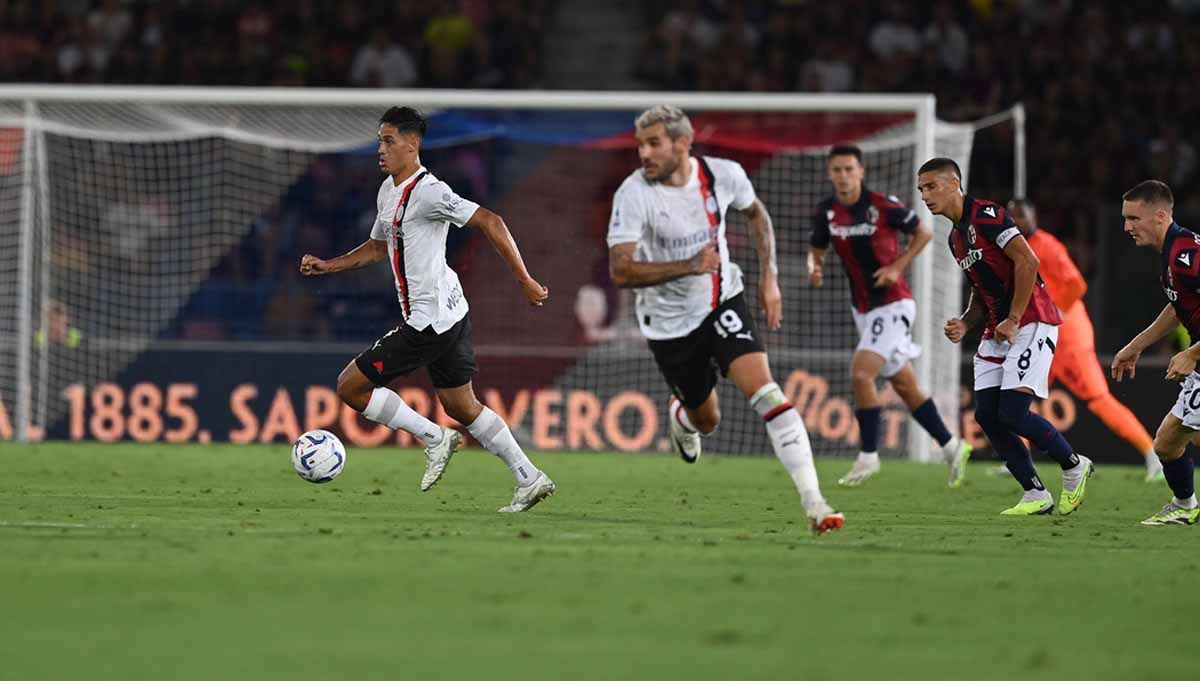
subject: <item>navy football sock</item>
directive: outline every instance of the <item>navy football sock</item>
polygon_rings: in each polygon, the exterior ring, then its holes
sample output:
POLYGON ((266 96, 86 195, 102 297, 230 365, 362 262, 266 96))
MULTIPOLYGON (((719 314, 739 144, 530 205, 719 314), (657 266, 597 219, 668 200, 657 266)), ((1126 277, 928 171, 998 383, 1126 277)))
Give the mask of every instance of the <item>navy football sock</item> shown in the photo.
POLYGON ((860 431, 861 451, 868 453, 874 453, 878 451, 879 431, 881 407, 856 409, 855 413, 859 426, 860 431))
POLYGON ((976 420, 985 433, 1013 476, 1022 486, 1025 491, 1045 489, 1039 478, 1028 449, 1020 439, 1000 424, 997 414, 1001 390, 998 387, 976 391, 976 420))
POLYGON ((1177 499, 1184 500, 1188 499, 1195 493, 1194 478, 1194 463, 1192 457, 1186 452, 1180 457, 1171 461, 1164 461, 1162 464, 1164 475, 1169 486, 1177 499))
POLYGON ((945 425, 932 398, 930 398, 912 411, 914 419, 943 447, 951 440, 952 436, 945 425))
POLYGON ((1078 465, 1079 460, 1070 445, 1057 429, 1044 418, 1030 411, 1033 395, 1015 390, 1001 390, 999 398, 997 416, 1000 425, 1015 433, 1024 437, 1039 448, 1047 452, 1064 470, 1078 465))

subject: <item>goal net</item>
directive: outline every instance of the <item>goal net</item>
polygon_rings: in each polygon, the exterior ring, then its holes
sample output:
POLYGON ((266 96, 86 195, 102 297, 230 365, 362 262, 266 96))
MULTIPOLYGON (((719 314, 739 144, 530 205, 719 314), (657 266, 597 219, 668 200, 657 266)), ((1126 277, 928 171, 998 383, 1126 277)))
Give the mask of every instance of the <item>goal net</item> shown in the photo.
MULTIPOLYGON (((349 358, 397 323, 399 314, 386 266, 312 280, 298 276, 297 261, 307 251, 326 258, 349 250, 368 236, 379 181, 374 140, 381 111, 394 104, 413 105, 431 117, 422 162, 459 192, 504 215, 533 274, 552 291, 547 307, 530 309, 482 235, 452 229, 447 255, 468 295, 481 371, 475 383, 529 445, 548 449, 664 450, 667 390, 636 327, 631 294, 611 287, 605 237, 613 190, 638 163, 630 131, 635 114, 656 103, 676 103, 690 113, 697 132, 696 153, 735 159, 744 165, 775 223, 785 328, 763 333, 773 371, 804 416, 818 454, 852 454, 858 445, 847 367, 856 340, 846 281, 835 254, 827 258, 826 286, 809 288, 803 264, 816 204, 830 193, 825 156, 831 144, 853 142, 864 148, 868 188, 897 196, 931 220, 915 196, 915 168, 928 157, 942 154, 968 168, 974 128, 938 123, 930 96, 805 96, 281 90, 0 87, 0 291, 0 360, 0 438, 83 437, 192 438, 169 419, 209 419, 204 408, 172 413, 165 387, 138 389, 158 380, 139 367, 150 352, 159 366, 190 368, 194 387, 175 398, 197 400, 237 378, 205 364, 214 352, 257 358, 247 365, 261 392, 304 389, 269 359, 286 354, 305 368, 320 367, 327 386, 349 358), (160 428, 135 430, 137 414, 158 413, 160 428), (101 428, 106 418, 129 428, 101 428)), ((949 223, 936 221, 934 239, 908 273, 919 308, 914 337, 925 351, 914 366, 954 431, 959 412, 959 351, 939 333, 945 317, 961 310, 961 275, 944 245, 949 223)), ((705 448, 722 453, 770 453, 763 427, 731 383, 719 387, 724 422, 705 448)), ((887 389, 882 452, 926 459, 930 442, 887 389)), ((758 263, 744 221, 732 216, 728 232, 733 257, 745 270, 746 297, 755 308, 758 263)), ((427 390, 418 408, 435 415, 424 377, 415 375, 397 387, 427 390)), ((216 425, 212 439, 238 439, 216 425)), ((311 423, 297 405, 299 426, 311 423)))

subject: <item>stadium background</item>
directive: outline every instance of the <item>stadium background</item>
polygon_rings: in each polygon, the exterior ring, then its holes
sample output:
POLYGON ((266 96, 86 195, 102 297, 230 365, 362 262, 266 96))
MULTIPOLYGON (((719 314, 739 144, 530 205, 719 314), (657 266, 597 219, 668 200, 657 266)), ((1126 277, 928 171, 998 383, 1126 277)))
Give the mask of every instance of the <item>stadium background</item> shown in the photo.
MULTIPOLYGON (((1186 122, 1195 119, 1198 98, 1185 84, 1200 64, 1195 2, 1167 2, 1133 7, 1065 2, 941 2, 919 10, 900 3, 589 3, 568 1, 401 4, 384 9, 365 3, 127 3, 109 2, 7 3, 0 18, 0 80, 8 82, 368 87, 640 89, 791 92, 933 92, 943 120, 972 120, 1022 101, 1028 112, 1029 197, 1038 205, 1042 223, 1066 242, 1090 283, 1088 302, 1102 356, 1110 354, 1149 320, 1143 302, 1156 293, 1154 254, 1130 251, 1120 231, 1119 194, 1144 176, 1164 178, 1177 192, 1177 219, 1186 226, 1198 217, 1195 140, 1186 122), (606 54, 603 63, 579 55, 606 54)), ((124 418, 107 422, 68 408, 93 402, 96 385, 68 394, 63 415, 48 426, 50 437, 288 440, 315 415, 331 417, 328 387, 347 354, 310 354, 287 344, 360 344, 370 340, 395 317, 386 270, 310 284, 294 272, 300 253, 340 253, 362 240, 377 179, 368 148, 363 154, 316 157, 277 203, 264 210, 158 336, 171 351, 145 353, 113 382, 126 401, 139 383, 152 382, 162 404, 192 405, 202 429, 179 411, 168 424, 131 433, 124 418), (276 344, 282 351, 246 358, 237 343, 276 344), (223 342, 227 350, 198 353, 197 348, 223 342)), ((536 275, 539 259, 565 241, 590 257, 549 275, 552 291, 575 302, 574 292, 587 283, 603 294, 609 316, 620 306, 604 272, 603 231, 612 189, 633 164, 629 150, 596 151, 606 138, 578 125, 572 137, 555 143, 590 147, 586 155, 533 162, 519 181, 496 174, 493 159, 519 134, 428 150, 423 161, 464 194, 498 209, 513 225, 540 224, 536 237, 517 234, 536 275), (582 203, 564 199, 558 224, 523 220, 520 183, 564 183, 574 164, 597 162, 582 203)), ((475 307, 479 343, 499 346, 538 323, 540 334, 563 348, 591 343, 577 314, 486 318, 487 295, 503 295, 504 273, 478 236, 455 232, 448 251, 475 307)), ((656 442, 591 441, 588 428, 572 430, 554 420, 572 396, 548 394, 541 403, 526 395, 523 437, 539 448, 655 448, 656 442)), ((1012 196, 1011 128, 1000 125, 977 134, 970 172, 972 193, 1000 199, 1012 196)), ((1124 449, 1067 395, 1058 392, 1048 404, 1079 446, 1103 459, 1122 459, 1124 449)), ((1172 399, 1171 393, 1149 372, 1116 392, 1151 427, 1172 399)), ((91 352, 88 309, 65 309, 62 324, 78 331, 79 344, 51 330, 50 341, 68 359, 91 352)), ((529 384, 545 383, 567 364, 513 353, 504 356, 505 369, 529 384)), ((66 249, 67 267, 94 268, 112 252, 66 249)), ((104 234, 121 230, 120 214, 96 205, 97 227, 104 234)), ((511 418, 522 399, 514 388, 499 396, 511 418)), ((0 173, 14 173, 13 154, 0 153, 0 173)), ((844 425, 817 436, 853 437, 844 425)), ((10 130, 0 150, 20 144, 10 130)), ((12 434, 8 418, 0 420, 0 437, 12 434)), ((52 380, 57 387, 72 384, 66 372, 52 380)))

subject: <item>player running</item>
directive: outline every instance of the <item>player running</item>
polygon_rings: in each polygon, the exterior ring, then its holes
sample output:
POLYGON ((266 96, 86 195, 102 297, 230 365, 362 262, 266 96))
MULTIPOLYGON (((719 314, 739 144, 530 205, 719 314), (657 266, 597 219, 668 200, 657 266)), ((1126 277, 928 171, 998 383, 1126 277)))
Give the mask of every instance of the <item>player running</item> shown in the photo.
POLYGON ((640 328, 673 395, 667 407, 673 449, 687 462, 695 462, 701 454, 701 434, 712 434, 720 421, 716 367, 736 384, 762 419, 774 450, 796 485, 812 530, 822 532, 841 528, 845 519, 827 503, 820 491, 807 432, 802 420, 773 379, 757 328, 743 296, 742 271, 730 260, 726 236, 726 213, 730 206, 747 216, 760 264, 758 295, 769 329, 781 327, 782 303, 778 282, 772 221, 741 165, 730 160, 690 155, 694 129, 684 112, 673 106, 656 106, 642 113, 634 122, 641 168, 628 176, 615 193, 607 240, 610 250, 610 272, 615 286, 636 289, 636 310, 640 328))
MULTIPOLYGON (((1159 181, 1147 179, 1123 194, 1124 231, 1131 236, 1136 245, 1152 247, 1159 251, 1161 267, 1160 283, 1168 302, 1155 320, 1114 356, 1111 368, 1113 376, 1119 383, 1127 370, 1132 378, 1141 352, 1170 333, 1181 322, 1193 338, 1200 338, 1200 235, 1182 227, 1173 221, 1173 196, 1169 186, 1159 181)), ((1162 421, 1153 441, 1154 450, 1162 461, 1163 473, 1174 496, 1160 511, 1142 521, 1143 525, 1193 525, 1200 519, 1200 510, 1194 490, 1194 462, 1185 449, 1189 443, 1200 444, 1200 375, 1195 368, 1200 354, 1200 341, 1171 357, 1165 378, 1182 382, 1176 403, 1162 421)))
POLYGON ((876 385, 878 375, 887 379, 921 426, 936 440, 949 470, 948 485, 957 488, 964 479, 972 445, 951 435, 932 400, 919 387, 910 361, 920 355, 920 348, 912 341, 911 330, 916 318, 916 306, 903 272, 932 238, 932 231, 897 198, 868 190, 864 183, 865 169, 860 148, 852 145, 833 146, 828 155, 828 172, 835 189, 834 195, 818 204, 807 261, 810 285, 821 287, 824 279, 823 258, 831 243, 841 259, 850 284, 854 319, 860 338, 851 361, 850 372, 862 448, 850 471, 837 482, 847 487, 860 485, 880 470, 878 447, 880 426, 881 402, 876 385), (913 236, 907 248, 900 253, 899 233, 913 236))
POLYGON ((445 262, 446 239, 451 224, 479 228, 507 263, 528 302, 539 307, 548 297, 548 290, 530 276, 504 221, 496 214, 460 196, 421 165, 419 154, 427 123, 412 107, 391 107, 379 119, 379 167, 387 176, 377 194, 377 217, 367 241, 346 254, 326 261, 305 253, 299 269, 304 275, 320 275, 363 267, 387 260, 393 270, 403 321, 348 364, 338 377, 337 391, 342 400, 369 420, 409 432, 426 446, 426 468, 419 488, 425 492, 438 482, 463 438, 457 430, 440 427, 408 406, 388 385, 395 379, 424 366, 447 415, 466 425, 471 435, 508 465, 517 483, 511 503, 500 512, 524 512, 555 491, 555 484, 527 458, 502 418, 477 400, 471 382, 476 370, 468 305, 457 275, 445 262))
POLYGON ((960 317, 948 320, 943 328, 948 339, 957 344, 972 327, 984 325, 983 337, 974 360, 975 418, 1025 491, 1020 502, 1001 513, 1008 515, 1039 515, 1054 512, 1054 500, 1041 482, 1023 437, 1047 452, 1063 469, 1063 486, 1058 511, 1065 516, 1081 505, 1093 467, 1091 460, 1074 452, 1069 443, 1047 420, 1029 410, 1034 396, 1045 399, 1048 391, 1048 375, 1058 339, 1059 314, 1038 274, 1038 260, 1002 205, 962 194, 960 169, 951 158, 935 158, 923 163, 918 174, 918 187, 929 211, 948 218, 953 226, 948 240, 951 252, 974 288, 968 308, 960 317))
POLYGON ((1043 279, 1048 293, 1063 316, 1058 344, 1050 370, 1049 383, 1060 382, 1087 406, 1110 430, 1133 446, 1145 458, 1145 482, 1151 482, 1162 477, 1162 466, 1152 444, 1152 438, 1134 414, 1112 394, 1095 351, 1093 326, 1082 299, 1087 290, 1087 284, 1065 247, 1054 235, 1039 227, 1035 206, 1026 199, 1014 199, 1008 203, 1008 210, 1018 228, 1040 261, 1039 272, 1043 279))

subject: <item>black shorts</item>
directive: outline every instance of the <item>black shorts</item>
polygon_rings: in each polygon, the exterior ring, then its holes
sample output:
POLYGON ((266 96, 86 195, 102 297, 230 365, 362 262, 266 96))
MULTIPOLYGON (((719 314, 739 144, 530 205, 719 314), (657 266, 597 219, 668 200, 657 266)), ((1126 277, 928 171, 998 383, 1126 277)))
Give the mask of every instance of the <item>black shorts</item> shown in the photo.
POLYGON ((469 315, 465 317, 441 335, 436 333, 431 326, 419 331, 404 323, 390 331, 354 359, 356 365, 376 386, 384 387, 395 379, 422 367, 426 367, 435 388, 455 388, 470 382, 478 369, 472 342, 469 315))
POLYGON ((727 375, 730 363, 741 355, 764 351, 753 317, 747 309, 743 294, 738 294, 714 309, 696 329, 684 337, 666 340, 649 340, 649 345, 662 374, 675 395, 685 407, 696 409, 704 403, 716 384, 718 368, 722 375, 727 375))

